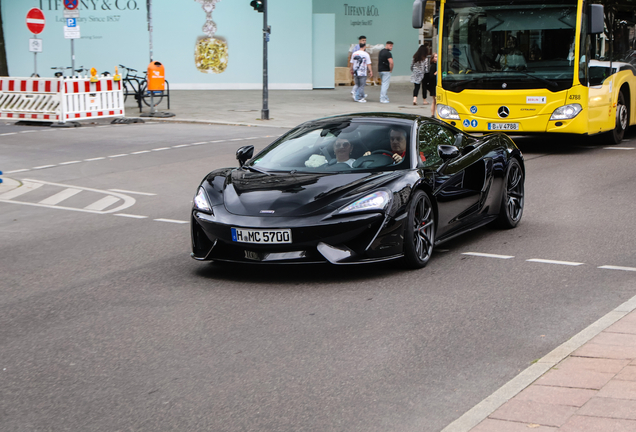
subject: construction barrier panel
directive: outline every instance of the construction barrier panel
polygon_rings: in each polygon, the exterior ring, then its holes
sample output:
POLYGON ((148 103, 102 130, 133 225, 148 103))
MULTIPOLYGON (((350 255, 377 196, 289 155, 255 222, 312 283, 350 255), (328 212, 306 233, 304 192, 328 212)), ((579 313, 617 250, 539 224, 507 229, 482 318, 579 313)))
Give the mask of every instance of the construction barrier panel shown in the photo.
POLYGON ((100 77, 98 81, 90 83, 90 77, 32 78, 18 78, 0 77, 0 118, 16 119, 32 121, 54 122, 65 123, 69 121, 114 117, 125 117, 122 81, 114 81, 112 77, 100 77))

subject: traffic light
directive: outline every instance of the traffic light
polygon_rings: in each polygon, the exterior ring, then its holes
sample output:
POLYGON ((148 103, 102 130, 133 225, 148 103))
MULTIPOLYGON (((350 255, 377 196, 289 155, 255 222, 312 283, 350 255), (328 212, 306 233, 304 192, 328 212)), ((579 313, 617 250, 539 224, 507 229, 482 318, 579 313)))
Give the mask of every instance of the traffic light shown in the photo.
POLYGON ((264 11, 264 0, 252 0, 250 4, 254 9, 255 10, 260 13, 264 11))

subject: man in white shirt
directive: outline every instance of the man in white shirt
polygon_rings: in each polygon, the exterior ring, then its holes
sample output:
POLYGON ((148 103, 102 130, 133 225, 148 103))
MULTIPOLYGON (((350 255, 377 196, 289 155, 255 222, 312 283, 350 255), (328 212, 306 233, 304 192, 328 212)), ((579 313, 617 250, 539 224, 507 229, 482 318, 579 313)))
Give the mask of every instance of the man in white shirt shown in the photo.
POLYGON ((351 70, 357 90, 354 96, 354 101, 362 103, 366 103, 364 88, 366 84, 367 75, 372 78, 371 59, 368 53, 366 53, 366 44, 360 44, 360 49, 352 54, 350 64, 351 70))

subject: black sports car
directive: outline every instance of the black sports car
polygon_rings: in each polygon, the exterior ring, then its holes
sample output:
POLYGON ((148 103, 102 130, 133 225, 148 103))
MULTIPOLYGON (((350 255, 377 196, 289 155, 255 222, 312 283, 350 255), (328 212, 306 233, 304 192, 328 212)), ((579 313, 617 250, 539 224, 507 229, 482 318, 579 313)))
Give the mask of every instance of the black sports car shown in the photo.
POLYGON ((205 177, 195 194, 191 217, 192 257, 198 260, 261 263, 317 263, 348 264, 400 259, 410 268, 426 266, 435 245, 496 220, 503 228, 514 228, 519 222, 523 213, 525 168, 522 154, 510 138, 499 133, 478 137, 469 135, 447 124, 428 117, 390 113, 362 113, 320 119, 302 124, 279 138, 255 156, 253 145, 239 148, 236 155, 241 167, 214 170, 205 177))

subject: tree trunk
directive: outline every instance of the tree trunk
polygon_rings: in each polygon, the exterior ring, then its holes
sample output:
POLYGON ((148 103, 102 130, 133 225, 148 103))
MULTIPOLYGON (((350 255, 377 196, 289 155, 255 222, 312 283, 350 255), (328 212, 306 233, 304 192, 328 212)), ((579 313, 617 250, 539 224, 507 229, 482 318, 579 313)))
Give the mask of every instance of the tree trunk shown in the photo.
POLYGON ((8 67, 5 46, 5 42, 3 29, 2 18, 2 5, 0 0, 0 76, 9 76, 8 71, 8 67))

